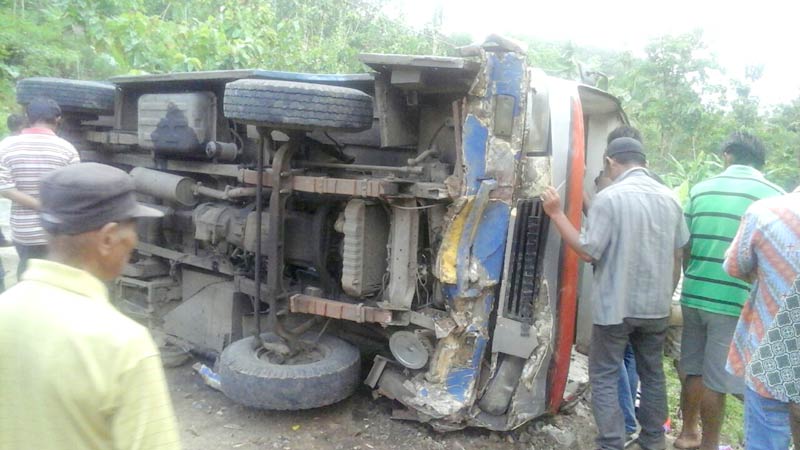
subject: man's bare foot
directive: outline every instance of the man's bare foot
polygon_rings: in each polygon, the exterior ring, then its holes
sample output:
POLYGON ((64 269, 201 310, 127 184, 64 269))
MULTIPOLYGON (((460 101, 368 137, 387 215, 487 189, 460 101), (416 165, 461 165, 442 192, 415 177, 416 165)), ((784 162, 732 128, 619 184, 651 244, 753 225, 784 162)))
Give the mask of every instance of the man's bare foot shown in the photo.
POLYGON ((699 433, 693 434, 682 432, 679 436, 674 443, 674 447, 677 449, 687 450, 692 449, 698 449, 701 444, 701 437, 699 433))

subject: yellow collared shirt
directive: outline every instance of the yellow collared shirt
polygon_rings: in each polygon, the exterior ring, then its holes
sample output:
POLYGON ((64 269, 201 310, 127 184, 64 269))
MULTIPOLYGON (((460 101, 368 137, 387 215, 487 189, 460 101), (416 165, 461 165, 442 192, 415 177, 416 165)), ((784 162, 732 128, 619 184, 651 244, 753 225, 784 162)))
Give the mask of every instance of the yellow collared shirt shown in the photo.
POLYGON ((158 351, 146 328, 121 314, 109 303, 107 291, 103 283, 85 271, 49 261, 31 260, 22 281, 0 296, 0 450, 53 450, 60 449, 81 450, 118 449, 122 450, 179 449, 180 445, 175 419, 158 351))

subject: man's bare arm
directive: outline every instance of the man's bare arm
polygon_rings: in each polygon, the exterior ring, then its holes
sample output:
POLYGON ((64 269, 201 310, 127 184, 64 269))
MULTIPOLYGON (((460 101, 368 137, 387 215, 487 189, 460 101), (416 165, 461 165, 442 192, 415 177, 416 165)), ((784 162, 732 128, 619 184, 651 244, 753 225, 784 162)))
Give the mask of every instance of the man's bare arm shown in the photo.
POLYGON ((0 195, 12 201, 13 202, 34 210, 40 210, 40 204, 39 200, 29 195, 15 189, 9 189, 7 190, 0 191, 0 195))
POLYGON ((556 227, 564 242, 578 254, 581 259, 588 262, 592 261, 591 256, 584 251, 580 243, 580 233, 569 220, 562 210, 561 206, 560 197, 554 188, 549 187, 542 193, 543 207, 546 213, 550 217, 551 221, 556 227))

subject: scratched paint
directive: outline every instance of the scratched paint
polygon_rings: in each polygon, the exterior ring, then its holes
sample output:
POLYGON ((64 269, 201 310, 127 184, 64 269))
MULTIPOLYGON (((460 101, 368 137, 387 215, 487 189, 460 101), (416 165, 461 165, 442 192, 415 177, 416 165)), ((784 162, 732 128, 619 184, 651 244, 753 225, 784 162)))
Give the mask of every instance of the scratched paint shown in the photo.
POLYGON ((494 89, 490 89, 488 95, 506 95, 514 97, 515 101, 514 106, 514 115, 518 116, 521 111, 520 95, 522 91, 521 87, 525 86, 523 82, 525 77, 525 70, 524 57, 513 53, 502 53, 500 54, 491 54, 488 58, 490 67, 492 72, 491 79, 495 82, 489 85, 494 89))
POLYGON ((465 194, 471 197, 469 209, 463 208, 451 222, 444 238, 442 250, 449 252, 439 257, 438 274, 451 276, 454 262, 457 287, 453 289, 452 280, 443 290, 451 317, 462 331, 448 336, 446 345, 441 345, 435 353, 435 363, 428 373, 427 380, 440 380, 444 372, 444 390, 437 395, 437 414, 452 412, 459 402, 465 409, 473 406, 477 396, 476 390, 489 338, 488 323, 496 302, 494 291, 502 276, 505 246, 521 144, 522 126, 521 110, 525 84, 525 69, 522 57, 510 54, 488 54, 486 62, 487 83, 475 83, 486 88, 484 95, 471 101, 463 131, 462 159, 464 166, 465 194), (494 102, 494 95, 511 95, 514 99, 512 134, 511 140, 492 137, 494 102), (492 194, 492 200, 486 201, 487 189, 498 190, 492 194), (454 261, 452 248, 457 248, 454 261))
POLYGON ((463 144, 464 166, 465 174, 464 181, 467 195, 476 195, 481 181, 485 177, 486 167, 486 152, 489 135, 489 130, 487 126, 479 121, 475 115, 469 114, 465 121, 463 133, 463 144))
POLYGON ((462 133, 462 156, 463 190, 445 218, 442 239, 433 273, 441 283, 449 318, 454 326, 441 334, 426 373, 411 376, 404 385, 417 396, 400 400, 439 426, 450 427, 475 423, 477 391, 483 363, 487 358, 487 345, 490 339, 489 320, 496 306, 496 289, 502 278, 505 245, 517 180, 522 171, 519 167, 524 127, 523 116, 527 73, 523 55, 501 52, 484 54, 482 69, 471 88, 462 133), (509 139, 493 136, 495 95, 510 96, 514 98, 512 132, 509 139))
POLYGON ((434 275, 443 283, 447 285, 456 284, 457 280, 456 270, 458 246, 463 229, 472 207, 472 198, 462 198, 451 206, 448 216, 445 220, 446 226, 442 234, 442 243, 439 250, 434 268, 434 275))
POLYGON ((479 261, 480 266, 485 270, 480 284, 484 287, 494 286, 499 283, 502 273, 506 237, 510 215, 510 208, 507 204, 497 201, 491 201, 487 207, 477 230, 476 238, 472 248, 472 259, 479 261))
POLYGON ((551 157, 524 157, 522 161, 523 166, 521 179, 519 184, 520 194, 523 198, 533 198, 537 197, 543 192, 546 187, 552 185, 551 157))

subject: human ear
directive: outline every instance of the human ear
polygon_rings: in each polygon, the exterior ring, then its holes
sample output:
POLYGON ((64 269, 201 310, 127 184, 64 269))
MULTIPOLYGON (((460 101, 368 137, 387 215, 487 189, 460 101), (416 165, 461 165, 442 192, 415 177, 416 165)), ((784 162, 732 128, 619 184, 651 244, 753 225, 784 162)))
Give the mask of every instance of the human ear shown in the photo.
POLYGON ((99 236, 99 246, 98 250, 102 256, 107 256, 111 254, 118 241, 119 224, 115 222, 105 224, 98 232, 99 236))

